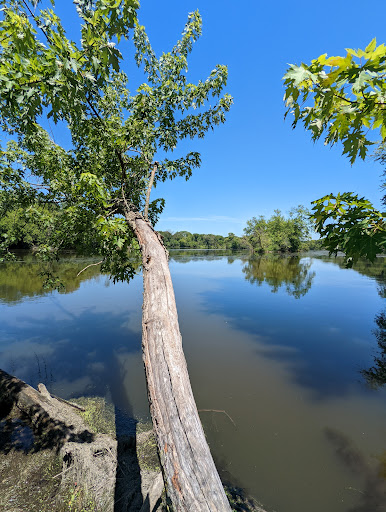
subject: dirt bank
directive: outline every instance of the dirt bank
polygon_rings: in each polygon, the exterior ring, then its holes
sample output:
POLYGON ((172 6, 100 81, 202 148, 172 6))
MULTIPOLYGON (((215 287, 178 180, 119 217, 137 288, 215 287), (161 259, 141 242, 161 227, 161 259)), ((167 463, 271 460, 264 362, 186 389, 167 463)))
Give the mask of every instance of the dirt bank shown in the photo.
MULTIPOLYGON (((40 393, 0 370, 0 512, 159 512, 172 510, 166 499, 159 460, 151 423, 133 422, 134 427, 117 436, 115 427, 116 415, 113 406, 100 397, 83 397, 72 401, 72 405, 50 396, 43 385, 40 393)), ((254 500, 243 496, 242 490, 226 486, 226 492, 234 511, 264 512, 254 500)))

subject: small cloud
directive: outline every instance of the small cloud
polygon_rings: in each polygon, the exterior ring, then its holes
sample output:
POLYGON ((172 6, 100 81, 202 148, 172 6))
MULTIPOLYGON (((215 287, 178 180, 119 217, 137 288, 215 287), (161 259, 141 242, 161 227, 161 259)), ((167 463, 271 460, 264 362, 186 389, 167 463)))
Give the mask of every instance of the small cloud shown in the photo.
POLYGON ((245 221, 241 219, 227 216, 220 216, 212 215, 214 216, 200 217, 163 217, 162 220, 171 222, 175 221, 194 222, 194 221, 201 222, 230 222, 244 224, 245 221))
POLYGON ((86 395, 93 387, 93 383, 90 376, 85 376, 77 379, 71 380, 65 379, 52 383, 51 387, 51 391, 59 396, 65 397, 80 396, 86 395))
POLYGON ((54 348, 50 342, 44 343, 37 341, 37 338, 29 338, 31 339, 19 340, 17 341, 9 340, 9 344, 2 345, 2 349, 0 352, 1 358, 3 362, 7 361, 16 360, 20 362, 21 360, 25 361, 38 358, 36 357, 48 357, 54 353, 54 348))

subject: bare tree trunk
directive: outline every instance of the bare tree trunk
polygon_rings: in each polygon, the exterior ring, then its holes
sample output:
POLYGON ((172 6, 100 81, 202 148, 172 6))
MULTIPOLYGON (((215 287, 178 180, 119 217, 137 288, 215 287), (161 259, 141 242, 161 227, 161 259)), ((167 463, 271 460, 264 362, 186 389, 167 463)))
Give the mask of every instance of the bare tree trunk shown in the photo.
POLYGON ((167 493, 172 502, 175 512, 232 512, 210 452, 200 420, 191 387, 183 350, 173 287, 169 269, 167 252, 161 240, 150 224, 140 216, 132 212, 126 212, 126 219, 135 232, 141 247, 143 266, 144 292, 142 326, 142 340, 143 356, 147 380, 149 403, 161 461, 167 486, 167 493))

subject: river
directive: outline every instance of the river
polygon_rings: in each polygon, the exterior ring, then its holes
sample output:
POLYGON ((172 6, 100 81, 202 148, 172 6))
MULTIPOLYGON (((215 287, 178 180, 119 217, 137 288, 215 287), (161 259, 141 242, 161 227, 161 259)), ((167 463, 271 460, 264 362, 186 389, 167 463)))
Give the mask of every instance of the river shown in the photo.
MULTIPOLYGON (((240 487, 253 496, 270 512, 380 512, 386 510, 386 319, 386 258, 378 258, 374 265, 359 261, 354 269, 345 269, 343 258, 331 258, 322 253, 308 253, 300 256, 251 258, 247 255, 209 251, 171 251, 170 265, 175 291, 184 348, 196 401, 208 440, 222 479, 240 487)), ((91 261, 67 257, 58 267, 58 272, 66 287, 63 291, 42 290, 39 265, 27 254, 13 263, 0 263, 0 367, 33 385, 43 381, 52 393, 67 399, 82 395, 103 395, 115 405, 119 418, 147 419, 149 415, 141 353, 141 320, 142 280, 139 274, 129 283, 113 283, 94 266, 75 277, 91 261)))

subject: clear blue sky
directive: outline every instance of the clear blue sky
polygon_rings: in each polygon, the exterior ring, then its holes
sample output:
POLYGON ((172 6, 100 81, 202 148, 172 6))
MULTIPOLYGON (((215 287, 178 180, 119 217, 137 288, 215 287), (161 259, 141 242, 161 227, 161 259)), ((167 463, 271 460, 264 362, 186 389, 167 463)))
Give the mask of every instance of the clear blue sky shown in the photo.
MULTIPOLYGON (((290 119, 283 120, 284 110, 282 77, 290 63, 308 62, 323 53, 330 55, 343 55, 345 47, 364 48, 374 36, 378 43, 385 43, 384 2, 376 0, 366 5, 360 0, 313 2, 303 0, 295 2, 282 1, 270 2, 215 0, 142 0, 139 15, 140 22, 145 26, 151 42, 158 55, 164 51, 169 51, 181 34, 189 12, 198 8, 203 18, 203 35, 195 45, 190 58, 190 81, 204 80, 216 64, 227 64, 229 69, 229 80, 227 90, 234 98, 234 104, 225 124, 218 127, 203 140, 184 143, 180 150, 196 150, 202 153, 202 165, 188 182, 181 178, 161 185, 153 193, 153 198, 160 196, 166 198, 166 207, 156 228, 226 235, 230 231, 240 236, 248 218, 260 215, 270 216, 277 207, 284 212, 299 204, 309 207, 312 200, 331 192, 353 191, 365 196, 380 208, 382 166, 370 159, 352 165, 341 154, 342 146, 325 147, 322 142, 313 145, 308 134, 300 126, 293 132, 290 119)), ((133 52, 131 44, 122 48, 133 89, 142 79, 132 67, 133 52)), ((57 1, 57 12, 64 18, 65 26, 74 22, 70 0, 57 1)))

